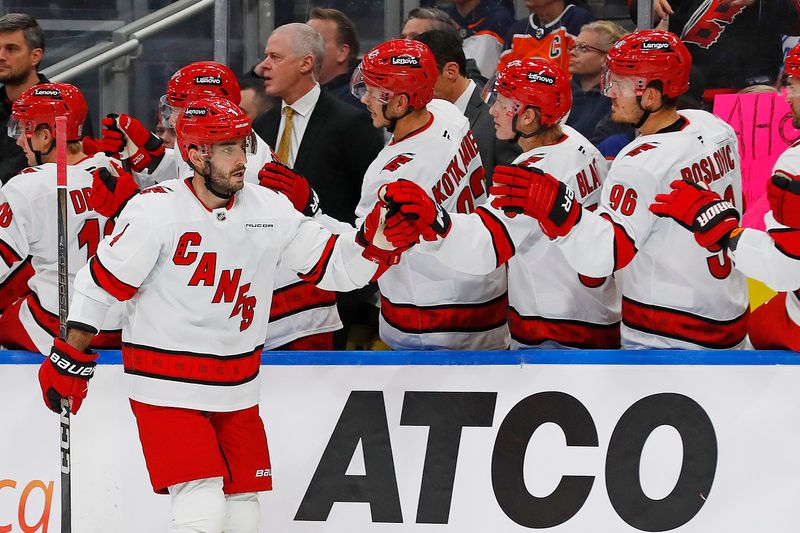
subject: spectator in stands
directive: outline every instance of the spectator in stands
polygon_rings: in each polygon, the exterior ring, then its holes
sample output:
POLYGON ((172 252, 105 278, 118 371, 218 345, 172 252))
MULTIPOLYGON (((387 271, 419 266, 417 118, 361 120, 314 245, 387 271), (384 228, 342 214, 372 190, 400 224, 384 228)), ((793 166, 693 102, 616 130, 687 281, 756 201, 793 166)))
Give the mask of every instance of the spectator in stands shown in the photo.
POLYGON ((576 4, 575 0, 526 0, 525 4, 531 13, 527 18, 516 21, 505 36, 504 51, 498 67, 502 68, 513 60, 529 57, 543 57, 556 63, 566 72, 569 68, 570 55, 569 50, 573 44, 574 37, 579 34, 581 27, 595 19, 589 10, 576 4))
POLYGON ((325 51, 318 80, 322 88, 343 101, 364 110, 363 104, 350 93, 350 80, 356 65, 360 46, 358 34, 354 22, 342 12, 336 9, 316 7, 311 10, 307 24, 319 32, 324 41, 325 51))
POLYGON ((466 59, 459 39, 453 31, 431 30, 418 35, 416 39, 429 47, 435 58, 439 72, 433 92, 433 96, 453 103, 470 121, 470 127, 479 149, 486 174, 489 180, 496 163, 495 148, 497 141, 495 134, 494 120, 489 113, 489 106, 481 99, 481 90, 473 81, 466 77, 466 59))
MULTIPOLYGON (((420 34, 431 30, 452 31, 458 35, 458 28, 455 23, 445 11, 434 7, 418 7, 409 11, 408 16, 404 22, 401 33, 401 38, 406 39, 414 39, 420 34)), ((475 60, 471 58, 466 58, 466 76, 482 88, 487 81, 486 77, 482 75, 475 60)))
MULTIPOLYGON (((48 82, 45 76, 37 71, 45 52, 45 38, 42 29, 32 16, 21 13, 9 13, 0 17, 0 81, 3 85, 0 89, 0 151, 0 183, 5 183, 15 175, 28 166, 24 152, 11 138, 5 135, 13 103, 26 90, 35 85, 48 82)), ((83 134, 92 135, 89 117, 83 125, 83 134)))
POLYGON ((606 64, 607 53, 611 46, 628 32, 620 26, 610 21, 595 21, 583 26, 577 36, 570 50, 569 71, 572 77, 571 84, 573 100, 572 110, 566 123, 577 130, 596 145, 605 138, 594 135, 598 124, 604 118, 610 116, 611 102, 600 91, 601 75, 606 64))
MULTIPOLYGON (((728 2, 709 2, 705 0, 654 0, 654 26, 661 19, 669 18, 668 29, 679 36, 686 45, 693 57, 693 64, 699 67, 704 74, 707 88, 705 96, 706 102, 711 103, 715 94, 734 92, 749 85, 762 84, 774 84, 783 60, 781 35, 800 35, 800 5, 794 0, 732 0, 728 2)), ((637 1, 628 0, 632 18, 635 22, 637 1)))
POLYGON ((449 0, 452 4, 444 9, 458 26, 466 58, 474 58, 482 75, 488 78, 494 74, 503 48, 504 38, 514 22, 512 14, 495 0, 449 0))
POLYGON ((265 93, 263 80, 248 76, 239 77, 241 99, 239 106, 247 115, 252 120, 263 114, 274 106, 279 103, 279 99, 274 97, 270 97, 265 93))
MULTIPOLYGON (((316 77, 324 57, 323 38, 308 24, 291 23, 277 28, 269 37, 265 50, 265 58, 258 67, 262 71, 266 93, 281 98, 281 103, 253 121, 253 128, 269 145, 274 147, 280 160, 304 176, 319 196, 320 204, 325 213, 343 222, 354 223, 356 206, 359 202, 363 177, 368 167, 383 147, 383 130, 374 128, 368 114, 342 102, 327 91, 322 91, 316 77)), ((360 312, 359 294, 350 296, 337 294, 339 314, 346 328, 335 333, 334 344, 337 349, 343 348, 349 327, 360 312)))

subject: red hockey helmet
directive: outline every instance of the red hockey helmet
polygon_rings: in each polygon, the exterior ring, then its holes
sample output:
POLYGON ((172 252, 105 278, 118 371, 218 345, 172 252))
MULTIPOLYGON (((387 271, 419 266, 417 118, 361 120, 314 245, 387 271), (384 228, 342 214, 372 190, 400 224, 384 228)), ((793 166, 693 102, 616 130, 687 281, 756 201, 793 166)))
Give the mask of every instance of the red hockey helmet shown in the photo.
POLYGON ((438 68, 434 57, 428 46, 418 41, 399 39, 385 42, 375 47, 366 54, 358 68, 354 72, 351 81, 351 90, 354 96, 360 99, 367 91, 367 86, 377 87, 385 93, 382 100, 385 104, 392 94, 407 94, 411 109, 422 109, 433 97, 433 89, 438 76, 438 68))
POLYGON ((83 137, 82 129, 88 113, 88 108, 81 91, 71 84, 59 82, 36 85, 27 90, 13 103, 11 116, 8 123, 8 136, 17 139, 24 133, 27 137, 32 136, 38 126, 45 125, 55 134, 55 118, 64 115, 67 119, 67 141, 78 141, 83 137))
POLYGON ((205 98, 189 102, 179 115, 176 125, 176 139, 182 158, 189 161, 189 149, 193 146, 209 154, 211 145, 225 141, 240 139, 244 140, 246 152, 250 154, 255 152, 256 144, 250 120, 241 109, 230 101, 222 98, 205 98))
POLYGON ((672 98, 676 98, 688 90, 692 56, 681 40, 673 33, 661 30, 640 30, 629 34, 621 39, 609 50, 606 71, 603 80, 603 90, 606 95, 614 85, 610 74, 635 80, 633 91, 639 97, 650 82, 657 80, 663 82, 663 95, 672 98))
POLYGON ((178 116, 187 103, 193 100, 209 97, 217 97, 226 99, 239 106, 241 98, 240 86, 234 73, 225 65, 212 61, 201 61, 189 64, 176 71, 169 80, 166 93, 160 98, 160 110, 162 118, 162 124, 166 127, 173 127, 178 116))
MULTIPOLYGON (((528 106, 534 106, 539 108, 541 115, 541 125, 546 126, 555 125, 567 115, 572 105, 572 94, 568 78, 560 68, 553 62, 542 58, 526 58, 510 62, 496 74, 494 82, 487 83, 485 92, 495 91, 518 104, 518 109, 523 109, 528 106)), ((485 99, 489 99, 485 93, 485 99)))
POLYGON ((787 55, 784 64, 784 73, 787 75, 800 80, 800 44, 797 44, 787 55))

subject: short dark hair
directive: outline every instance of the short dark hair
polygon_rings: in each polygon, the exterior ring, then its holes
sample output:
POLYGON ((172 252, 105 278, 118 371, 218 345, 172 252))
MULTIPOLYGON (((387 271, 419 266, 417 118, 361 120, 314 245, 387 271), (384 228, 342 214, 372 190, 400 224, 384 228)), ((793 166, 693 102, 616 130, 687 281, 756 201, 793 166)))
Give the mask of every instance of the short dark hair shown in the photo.
POLYGON ((358 57, 360 44, 358 34, 354 23, 346 14, 339 10, 331 8, 314 7, 309 13, 309 19, 329 20, 335 22, 337 27, 337 44, 341 45, 345 44, 349 46, 351 59, 358 57))
POLYGON ((403 23, 403 27, 412 19, 420 19, 432 21, 433 29, 440 30, 455 29, 451 18, 446 12, 441 9, 433 7, 417 7, 410 10, 407 17, 403 23))
POLYGON ((22 31, 26 43, 30 49, 41 48, 44 52, 45 46, 45 41, 44 32, 34 17, 23 13, 10 13, 0 17, 0 33, 12 33, 18 31, 22 31))
POLYGON ((460 75, 466 76, 466 60, 461 41, 455 33, 451 31, 435 30, 430 30, 419 35, 414 39, 423 43, 429 47, 435 58, 439 72, 442 72, 445 65, 449 62, 453 62, 457 64, 460 75))

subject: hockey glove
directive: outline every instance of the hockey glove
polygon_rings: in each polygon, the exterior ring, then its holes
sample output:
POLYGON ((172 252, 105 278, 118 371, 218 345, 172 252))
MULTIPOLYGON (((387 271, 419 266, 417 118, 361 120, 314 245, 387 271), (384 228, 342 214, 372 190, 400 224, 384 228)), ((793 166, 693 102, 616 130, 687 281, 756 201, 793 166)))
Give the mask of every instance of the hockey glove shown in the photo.
POLYGON ((276 161, 272 161, 265 164, 258 173, 260 184, 274 191, 282 193, 290 199, 296 210, 307 216, 313 216, 320 210, 319 199, 316 193, 310 186, 306 178, 288 167, 276 161))
POLYGON ((448 233, 451 227, 451 220, 448 213, 431 199, 420 186, 413 182, 405 179, 398 179, 397 181, 384 185, 379 193, 380 197, 386 200, 390 208, 390 217, 393 213, 392 206, 399 210, 400 214, 415 225, 424 240, 429 241, 435 241, 440 237, 444 238, 448 233))
POLYGON ((719 251, 725 244, 732 231, 738 227, 740 216, 733 204, 724 200, 716 193, 708 189, 706 183, 697 183, 687 180, 675 180, 670 184, 672 191, 668 194, 657 194, 654 203, 649 206, 650 210, 658 216, 671 218, 687 229, 693 232, 696 241, 703 247, 713 252, 719 251))
POLYGON ((111 148, 108 145, 102 138, 98 139, 92 137, 86 136, 81 140, 82 144, 82 150, 84 154, 91 157, 92 156, 99 152, 106 152, 109 157, 114 157, 119 159, 119 153, 106 150, 111 148))
POLYGON ((54 412, 60 413, 60 403, 63 398, 72 398, 71 413, 76 414, 86 396, 88 388, 88 382, 94 374, 96 363, 97 354, 93 352, 87 353, 79 351, 60 339, 56 338, 49 357, 42 362, 38 375, 45 405, 54 412))
POLYGON ((149 167, 158 163, 164 154, 165 149, 160 138, 146 129, 138 120, 125 114, 119 115, 110 114, 102 120, 103 129, 101 142, 103 151, 108 154, 122 153, 122 159, 127 161, 133 171, 140 172, 149 167))
POLYGON ((111 161, 110 168, 100 167, 92 172, 93 180, 92 189, 88 201, 89 207, 98 213, 111 219, 118 215, 130 199, 139 192, 138 185, 133 176, 119 165, 111 161))
POLYGON ((490 202, 493 207, 504 210, 510 217, 517 213, 523 213, 537 220, 543 232, 551 239, 567 235, 581 218, 581 205, 577 200, 572 189, 552 176, 535 167, 511 166, 501 165, 496 167, 492 178, 493 184, 489 192, 496 197, 490 202))
POLYGON ((385 202, 379 200, 366 218, 356 235, 356 242, 364 248, 362 255, 367 259, 384 267, 390 266, 398 263, 402 252, 414 245, 419 240, 419 232, 414 224, 400 215, 396 214, 387 218, 389 208, 385 202))
POLYGON ((767 193, 769 204, 775 219, 779 223, 792 228, 800 229, 800 179, 793 179, 786 175, 781 173, 776 173, 767 184, 767 193))

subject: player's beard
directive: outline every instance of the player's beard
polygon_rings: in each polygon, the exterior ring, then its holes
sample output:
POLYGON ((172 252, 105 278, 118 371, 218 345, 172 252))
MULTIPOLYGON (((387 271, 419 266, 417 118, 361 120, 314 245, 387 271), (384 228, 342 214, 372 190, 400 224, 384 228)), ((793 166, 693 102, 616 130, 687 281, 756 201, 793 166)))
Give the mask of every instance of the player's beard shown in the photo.
POLYGON ((796 129, 800 129, 800 103, 795 104, 794 100, 791 105, 791 109, 793 118, 793 127, 796 129))
POLYGON ((243 182, 232 182, 232 175, 238 172, 244 172, 246 166, 240 165, 227 172, 220 171, 210 160, 208 163, 209 175, 207 188, 213 193, 219 196, 231 196, 243 188, 243 182))

